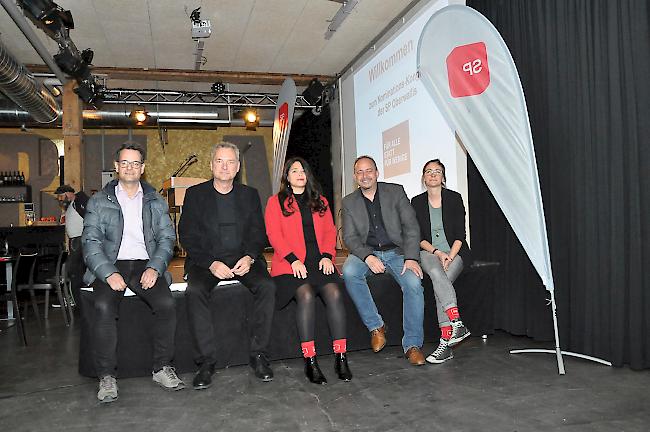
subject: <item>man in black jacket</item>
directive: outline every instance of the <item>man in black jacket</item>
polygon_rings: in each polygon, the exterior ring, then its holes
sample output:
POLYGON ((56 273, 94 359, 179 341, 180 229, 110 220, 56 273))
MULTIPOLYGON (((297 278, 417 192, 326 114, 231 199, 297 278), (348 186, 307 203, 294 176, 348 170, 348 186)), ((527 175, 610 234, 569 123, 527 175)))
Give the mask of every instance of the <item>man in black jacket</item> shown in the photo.
POLYGON ((254 305, 251 319, 250 364, 258 378, 264 381, 271 381, 273 376, 267 355, 275 300, 275 286, 268 272, 262 252, 267 242, 259 195, 255 188, 233 183, 240 167, 239 150, 235 145, 221 142, 212 148, 210 165, 214 179, 189 188, 186 193, 179 228, 180 241, 188 254, 185 267, 188 283, 186 294, 189 321, 197 355, 195 360, 199 367, 193 381, 194 389, 204 389, 211 386, 216 360, 216 350, 210 303, 210 292, 220 281, 236 279, 248 288, 254 296, 254 305))

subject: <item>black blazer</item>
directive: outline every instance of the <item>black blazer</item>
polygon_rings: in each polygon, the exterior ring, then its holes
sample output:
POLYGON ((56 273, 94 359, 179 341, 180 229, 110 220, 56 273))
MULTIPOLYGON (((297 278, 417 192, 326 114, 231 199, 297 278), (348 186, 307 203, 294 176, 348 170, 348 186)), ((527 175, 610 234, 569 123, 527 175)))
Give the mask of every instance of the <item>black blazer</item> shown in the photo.
MULTIPOLYGON (((444 233, 451 247, 455 240, 460 240, 462 244, 459 254, 463 260, 463 264, 465 268, 469 267, 472 263, 472 257, 468 246, 466 242, 465 219, 465 210, 461 195, 454 191, 444 188, 441 193, 442 203, 442 214, 444 233)), ((432 241, 431 236, 431 230, 427 191, 414 197, 411 202, 416 214, 421 234, 421 240, 432 241)))
MULTIPOLYGON (((213 181, 209 180, 203 183, 188 188, 185 195, 181 218, 179 224, 179 239, 188 256, 186 261, 207 269, 216 260, 221 261, 220 251, 224 249, 220 242, 217 219, 217 208, 214 193, 213 181)), ((261 258, 264 247, 268 244, 258 191, 251 187, 235 183, 232 189, 236 199, 237 228, 242 239, 242 256, 249 255, 256 259, 261 258)), ((186 270, 190 266, 186 263, 186 270)))

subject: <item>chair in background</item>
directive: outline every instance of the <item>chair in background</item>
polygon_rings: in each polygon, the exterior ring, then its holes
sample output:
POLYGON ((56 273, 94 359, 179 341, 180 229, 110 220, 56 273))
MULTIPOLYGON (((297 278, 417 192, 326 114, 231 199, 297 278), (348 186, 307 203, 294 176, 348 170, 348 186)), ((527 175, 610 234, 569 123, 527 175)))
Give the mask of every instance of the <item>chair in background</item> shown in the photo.
POLYGON ((25 273, 24 269, 26 264, 31 265, 28 261, 27 264, 20 254, 18 255, 12 271, 12 278, 10 290, 0 292, 0 301, 11 301, 12 304, 14 321, 9 327, 13 326, 17 327, 19 335, 24 345, 27 346, 27 340, 19 305, 17 293, 18 280, 20 272, 25 273))
MULTIPOLYGON (((64 309, 67 314, 68 320, 66 323, 72 323, 74 320, 73 308, 75 303, 72 291, 72 286, 71 281, 67 274, 67 268, 66 263, 68 254, 62 249, 59 253, 57 260, 56 267, 55 276, 51 278, 47 279, 47 281, 53 283, 58 292, 60 289, 63 300, 63 303, 60 303, 62 309, 64 309)), ((46 298, 46 307, 48 302, 46 298)))
POLYGON ((50 291, 55 290, 60 304, 65 324, 69 327, 69 322, 68 318, 69 310, 63 297, 63 284, 61 278, 61 269, 65 252, 63 249, 59 249, 55 259, 52 255, 26 254, 21 254, 24 260, 28 256, 32 260, 30 269, 28 283, 18 284, 18 291, 25 290, 29 290, 32 308, 36 315, 39 326, 42 328, 39 311, 35 296, 35 291, 45 291, 45 309, 44 316, 46 320, 49 318, 49 303, 50 291), (46 265, 54 261, 54 277, 42 277, 39 266, 46 265))

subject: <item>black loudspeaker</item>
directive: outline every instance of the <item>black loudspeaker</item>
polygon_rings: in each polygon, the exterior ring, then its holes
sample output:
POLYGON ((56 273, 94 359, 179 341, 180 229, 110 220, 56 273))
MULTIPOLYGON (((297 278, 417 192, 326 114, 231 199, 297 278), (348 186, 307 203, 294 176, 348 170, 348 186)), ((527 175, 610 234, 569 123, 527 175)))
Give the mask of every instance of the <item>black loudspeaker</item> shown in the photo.
POLYGON ((309 104, 312 105, 316 104, 321 98, 323 93, 324 87, 318 80, 317 78, 313 78, 310 82, 307 88, 303 91, 302 95, 309 104))

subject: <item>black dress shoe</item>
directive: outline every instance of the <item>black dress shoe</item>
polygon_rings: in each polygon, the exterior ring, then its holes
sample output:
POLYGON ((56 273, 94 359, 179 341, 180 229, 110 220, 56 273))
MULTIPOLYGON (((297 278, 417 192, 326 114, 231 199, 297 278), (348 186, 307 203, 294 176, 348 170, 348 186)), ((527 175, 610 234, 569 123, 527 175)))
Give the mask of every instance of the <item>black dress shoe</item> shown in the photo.
POLYGON ((215 368, 214 364, 202 364, 199 369, 196 373, 193 379, 193 388, 197 390, 208 389, 212 384, 212 376, 215 372, 215 368))
POLYGON ((267 354, 259 353, 261 354, 252 355, 250 358, 250 367, 254 370, 255 376, 265 382, 272 381, 273 377, 273 372, 270 367, 270 363, 266 355, 267 354))
POLYGON ((316 356, 312 357, 304 358, 305 366, 305 374, 309 381, 316 384, 326 384, 327 380, 320 369, 317 360, 316 356))
POLYGON ((352 374, 348 366, 347 357, 346 353, 335 353, 335 370, 340 380, 346 381, 350 381, 352 378, 352 374))

